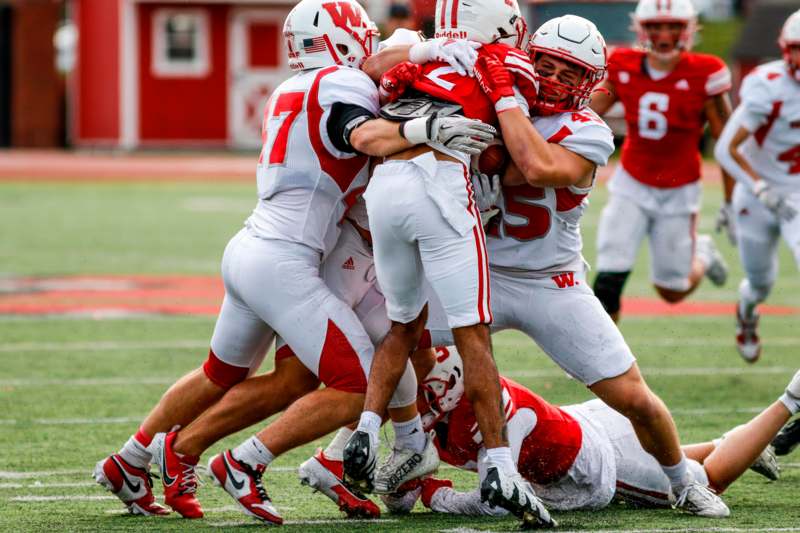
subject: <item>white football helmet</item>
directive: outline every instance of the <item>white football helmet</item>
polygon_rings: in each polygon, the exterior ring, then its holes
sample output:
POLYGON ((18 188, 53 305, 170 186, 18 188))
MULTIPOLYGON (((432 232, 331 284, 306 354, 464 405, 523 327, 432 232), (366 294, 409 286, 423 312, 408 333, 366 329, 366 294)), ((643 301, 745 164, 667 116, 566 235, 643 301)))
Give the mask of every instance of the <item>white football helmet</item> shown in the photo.
POLYGON ((290 69, 301 70, 337 65, 360 68, 366 58, 376 51, 379 33, 375 24, 369 17, 363 7, 354 0, 301 0, 290 12, 285 21, 283 31, 287 44, 290 69))
POLYGON ((792 76, 798 81, 800 81, 800 64, 792 61, 790 55, 789 47, 796 46, 800 46, 800 9, 788 17, 784 24, 779 38, 779 42, 783 55, 785 61, 792 76))
POLYGON ((436 347, 436 364, 419 386, 420 391, 418 405, 421 415, 423 428, 428 432, 447 413, 454 409, 464 394, 463 362, 455 346, 436 347))
POLYGON ((527 25, 520 10, 517 0, 437 0, 435 10, 435 37, 448 37, 454 39, 466 39, 485 44, 502 43, 517 48, 521 48, 525 42, 527 35, 527 25))
POLYGON ((583 109, 589 102, 592 90, 604 77, 607 64, 607 53, 604 38, 593 22, 574 15, 564 15, 545 22, 532 36, 528 45, 528 52, 534 65, 542 53, 575 64, 584 70, 583 78, 575 86, 544 78, 538 72, 536 77, 540 90, 548 89, 568 96, 557 102, 552 102, 540 97, 535 105, 540 111, 551 112, 577 111, 583 109))
POLYGON ((633 29, 636 33, 640 46, 649 51, 653 51, 653 45, 645 29, 645 25, 649 23, 664 23, 677 22, 685 25, 673 51, 666 56, 673 56, 678 54, 682 51, 687 51, 692 48, 696 32, 698 28, 697 19, 697 11, 690 0, 640 0, 632 16, 633 22, 633 29))

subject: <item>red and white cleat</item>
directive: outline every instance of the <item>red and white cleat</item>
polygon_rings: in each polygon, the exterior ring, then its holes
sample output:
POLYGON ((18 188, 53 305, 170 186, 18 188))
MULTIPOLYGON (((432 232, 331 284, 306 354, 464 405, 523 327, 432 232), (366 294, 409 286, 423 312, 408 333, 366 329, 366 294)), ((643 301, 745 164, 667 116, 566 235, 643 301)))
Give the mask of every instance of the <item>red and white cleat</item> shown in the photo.
POLYGON ((160 433, 155 436, 150 446, 154 459, 158 462, 164 491, 165 503, 185 518, 202 518, 204 514, 200 503, 196 497, 197 484, 196 463, 187 462, 185 458, 174 451, 173 446, 177 433, 173 432, 166 434, 160 433))
POLYGON ((98 462, 95 466, 93 473, 94 480, 118 497, 126 506, 131 514, 137 514, 146 516, 155 515, 164 515, 169 514, 169 510, 154 501, 152 490, 152 479, 149 470, 133 466, 128 463, 118 454, 114 454, 98 462))
POLYGON ((266 468, 260 465, 255 470, 247 464, 234 459, 230 449, 226 451, 212 458, 208 464, 208 471, 215 484, 219 485, 234 498, 246 514, 268 523, 280 525, 284 522, 268 495, 262 483, 262 477, 266 468))
POLYGON ((314 456, 310 458, 300 465, 298 472, 301 483, 321 492, 335 503, 350 518, 379 518, 381 509, 372 501, 357 491, 348 488, 342 481, 343 473, 343 463, 326 457, 322 449, 318 449, 314 456))
POLYGON ((741 357, 748 363, 754 363, 759 359, 761 352, 761 345, 759 336, 757 331, 759 319, 758 313, 754 312, 752 316, 748 318, 742 316, 739 310, 739 306, 737 303, 737 312, 736 317, 737 321, 736 336, 737 349, 741 357))

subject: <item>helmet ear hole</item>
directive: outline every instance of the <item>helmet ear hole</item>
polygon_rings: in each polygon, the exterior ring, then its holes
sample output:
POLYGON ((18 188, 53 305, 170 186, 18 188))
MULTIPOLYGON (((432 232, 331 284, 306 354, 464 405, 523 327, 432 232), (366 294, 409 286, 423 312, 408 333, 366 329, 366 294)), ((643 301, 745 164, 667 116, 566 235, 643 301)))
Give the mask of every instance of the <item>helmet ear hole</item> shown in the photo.
POLYGON ((336 45, 337 50, 343 55, 347 55, 349 53, 349 49, 347 45, 340 43, 336 45))

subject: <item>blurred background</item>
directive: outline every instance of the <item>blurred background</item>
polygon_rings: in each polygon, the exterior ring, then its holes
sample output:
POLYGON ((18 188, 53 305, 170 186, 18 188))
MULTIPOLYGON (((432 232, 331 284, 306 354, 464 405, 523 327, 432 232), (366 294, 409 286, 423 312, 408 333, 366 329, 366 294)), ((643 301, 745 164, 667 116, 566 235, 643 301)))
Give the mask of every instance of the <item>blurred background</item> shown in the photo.
MULTIPOLYGON (((247 0, 203 0, 180 2, 149 0, 0 0, 0 147, 75 148, 130 150, 145 148, 172 149, 210 148, 244 150, 259 148, 259 132, 263 105, 272 90, 288 73, 281 31, 284 18, 295 2, 247 0)), ((782 22, 798 5, 798 0, 695 0, 703 25, 697 49, 719 55, 729 62, 737 81, 757 64, 780 56, 776 40, 782 22)), ((529 0, 523 7, 531 29, 552 17, 569 12, 595 20, 611 46, 633 42, 634 35, 629 28, 629 15, 636 5, 634 0, 529 0)), ((421 28, 431 35, 435 0, 368 0, 367 9, 386 37, 399 27, 421 28)))

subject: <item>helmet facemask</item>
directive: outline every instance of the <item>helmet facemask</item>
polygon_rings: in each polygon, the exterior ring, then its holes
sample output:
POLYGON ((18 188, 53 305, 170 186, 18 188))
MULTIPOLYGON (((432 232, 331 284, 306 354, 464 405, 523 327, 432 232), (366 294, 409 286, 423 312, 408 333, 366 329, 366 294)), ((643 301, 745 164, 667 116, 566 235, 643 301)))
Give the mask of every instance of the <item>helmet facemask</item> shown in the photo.
POLYGON ((603 77, 605 72, 587 65, 583 65, 572 58, 552 50, 543 50, 533 46, 529 50, 539 88, 539 96, 534 107, 542 114, 547 114, 578 111, 584 108, 590 100, 592 90, 603 77))
POLYGON ((698 27, 695 19, 685 20, 681 19, 659 18, 657 19, 639 20, 635 19, 633 28, 637 35, 640 47, 663 61, 670 61, 685 51, 689 51, 693 47, 694 36, 698 27), (673 41, 671 48, 665 49, 664 42, 669 40, 673 41), (670 36, 665 40, 660 38, 661 33, 666 33, 670 36))

